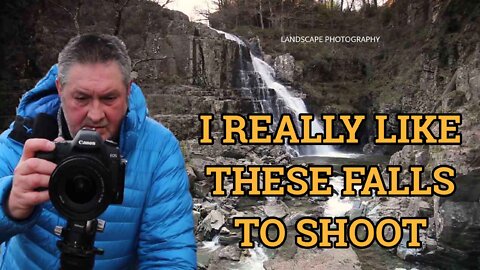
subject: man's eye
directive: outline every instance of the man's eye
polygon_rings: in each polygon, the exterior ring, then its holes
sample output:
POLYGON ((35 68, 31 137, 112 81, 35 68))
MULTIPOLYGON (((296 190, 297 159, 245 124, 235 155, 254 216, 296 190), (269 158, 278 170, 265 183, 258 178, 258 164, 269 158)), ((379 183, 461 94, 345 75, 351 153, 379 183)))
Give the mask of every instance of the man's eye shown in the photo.
POLYGON ((109 96, 102 98, 107 101, 112 101, 116 99, 116 96, 109 96))
POLYGON ((86 96, 77 96, 74 98, 78 101, 84 101, 88 99, 86 96))

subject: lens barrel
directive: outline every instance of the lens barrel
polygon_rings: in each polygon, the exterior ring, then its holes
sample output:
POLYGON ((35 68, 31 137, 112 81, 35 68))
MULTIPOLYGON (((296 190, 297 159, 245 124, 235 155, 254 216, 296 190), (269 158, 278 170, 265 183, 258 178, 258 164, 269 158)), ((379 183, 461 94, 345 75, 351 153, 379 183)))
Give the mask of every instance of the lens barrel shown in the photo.
POLYGON ((103 165, 102 162, 90 156, 77 155, 68 158, 59 163, 51 176, 49 186, 49 193, 52 203, 59 213, 68 219, 75 220, 86 220, 93 219, 97 217, 106 210, 112 199, 111 192, 105 192, 112 190, 111 181, 107 181, 111 174, 108 168, 103 165))

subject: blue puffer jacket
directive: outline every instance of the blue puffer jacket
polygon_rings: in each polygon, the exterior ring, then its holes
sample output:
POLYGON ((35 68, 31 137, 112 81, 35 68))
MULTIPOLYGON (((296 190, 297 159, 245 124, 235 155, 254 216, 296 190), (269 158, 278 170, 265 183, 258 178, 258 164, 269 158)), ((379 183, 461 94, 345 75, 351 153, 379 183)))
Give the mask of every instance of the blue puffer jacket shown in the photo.
MULTIPOLYGON (((95 269, 129 269, 134 268, 189 269, 196 268, 196 247, 193 231, 192 200, 189 191, 183 158, 177 141, 170 131, 147 116, 147 110, 144 96, 138 86, 132 85, 129 101, 129 111, 122 124, 120 138, 120 147, 122 154, 128 161, 126 170, 124 200, 122 205, 111 205, 99 218, 106 221, 105 231, 96 235, 95 246, 105 250, 105 254, 96 256, 95 269)), ((21 156, 23 145, 8 137, 14 125, 0 135, 0 212, 0 240, 1 246, 0 269, 59 269, 59 251, 55 244, 60 238, 53 233, 56 225, 65 226, 66 222, 56 211, 50 202, 39 205, 29 219, 18 222, 11 219, 5 214, 4 205, 12 185, 13 171, 21 156)), ((59 101, 54 83, 57 75, 57 69, 55 65, 45 77, 31 90, 24 95, 17 110, 17 115, 34 118, 38 113, 46 113, 55 116, 59 108, 59 101)))

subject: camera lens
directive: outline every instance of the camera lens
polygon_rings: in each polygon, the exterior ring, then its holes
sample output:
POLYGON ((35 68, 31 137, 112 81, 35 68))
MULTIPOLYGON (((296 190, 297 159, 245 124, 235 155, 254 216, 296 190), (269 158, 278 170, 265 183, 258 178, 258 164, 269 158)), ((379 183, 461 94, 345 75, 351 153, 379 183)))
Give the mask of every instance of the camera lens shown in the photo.
POLYGON ((52 203, 59 213, 69 219, 74 220, 87 220, 95 218, 105 211, 111 201, 111 196, 107 191, 113 190, 110 182, 105 180, 109 178, 110 172, 100 161, 92 157, 79 155, 68 158, 59 163, 52 174, 49 185, 49 193, 52 203))
POLYGON ((68 197, 75 203, 79 204, 83 204, 89 202, 95 196, 96 192, 96 188, 95 181, 83 175, 77 175, 68 183, 67 183, 65 192, 68 197))

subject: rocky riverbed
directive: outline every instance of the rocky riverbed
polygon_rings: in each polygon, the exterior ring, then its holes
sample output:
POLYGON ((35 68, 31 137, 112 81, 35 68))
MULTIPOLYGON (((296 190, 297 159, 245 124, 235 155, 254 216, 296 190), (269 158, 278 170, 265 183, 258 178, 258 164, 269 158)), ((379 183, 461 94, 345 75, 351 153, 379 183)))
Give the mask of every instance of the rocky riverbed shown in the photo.
MULTIPOLYGON (((330 181, 336 191, 332 197, 295 197, 287 196, 279 198, 267 197, 236 197, 232 196, 218 197, 210 196, 214 180, 210 177, 206 177, 203 170, 205 165, 283 165, 287 166, 301 162, 305 165, 321 163, 318 157, 305 157, 292 159, 283 146, 247 146, 243 145, 227 146, 218 144, 210 145, 199 145, 196 140, 183 141, 182 147, 186 153, 187 165, 194 202, 194 212, 196 227, 196 237, 198 241, 199 269, 363 269, 436 269, 413 263, 409 263, 399 258, 391 251, 376 246, 365 250, 351 249, 307 249, 299 248, 294 244, 295 222, 304 217, 325 217, 346 216, 353 218, 360 216, 380 216, 389 210, 376 207, 378 203, 376 198, 354 197, 344 198, 338 195, 343 186, 343 177, 337 171, 330 181), (271 217, 282 218, 287 227, 287 239, 281 247, 274 249, 263 248, 258 242, 258 232, 254 230, 252 236, 257 246, 252 249, 240 249, 239 244, 242 238, 241 229, 233 227, 232 218, 241 216, 266 218, 271 217)), ((345 163, 372 164, 372 157, 352 154, 350 160, 344 153, 343 158, 345 163)), ((227 191, 233 187, 232 181, 227 178, 225 184, 227 191)), ((276 230, 270 230, 269 234, 275 237, 276 230)))

